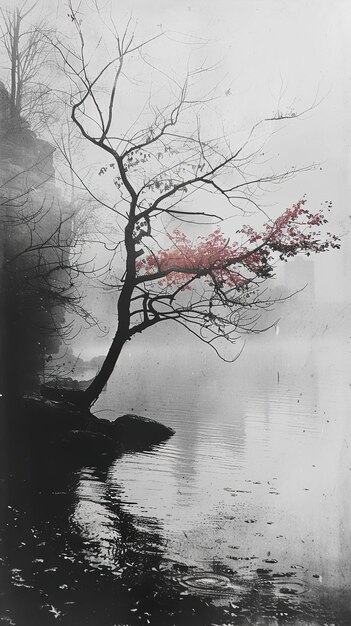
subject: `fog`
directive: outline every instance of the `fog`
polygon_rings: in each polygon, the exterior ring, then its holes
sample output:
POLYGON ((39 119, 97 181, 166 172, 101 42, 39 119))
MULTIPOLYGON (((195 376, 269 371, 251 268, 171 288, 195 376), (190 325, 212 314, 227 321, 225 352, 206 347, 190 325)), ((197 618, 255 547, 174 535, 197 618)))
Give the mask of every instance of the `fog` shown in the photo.
MULTIPOLYGON (((4 573, 0 621, 19 626, 60 623, 70 626, 215 626, 279 624, 349 626, 351 617, 350 523, 350 371, 351 257, 350 252, 351 4, 345 0, 218 0, 130 0, 126 3, 91 0, 71 4, 61 0, 37 0, 25 24, 43 18, 53 45, 38 71, 38 82, 49 79, 56 109, 38 133, 18 114, 19 129, 9 124, 11 82, 5 48, 0 53, 2 151, 0 169, 5 208, 0 231, 4 328, 0 337, 10 357, 2 363, 11 394, 34 405, 18 447, 16 403, 12 405, 8 470, 0 466, 0 489, 4 505, 0 522, 0 573, 4 573), (152 137, 151 122, 178 98, 186 75, 189 89, 179 133, 188 139, 180 165, 198 172, 201 164, 243 147, 233 171, 220 174, 223 186, 233 177, 248 189, 230 203, 221 187, 209 194, 206 181, 174 203, 188 212, 183 222, 164 205, 142 237, 132 224, 133 263, 139 258, 167 253, 175 227, 188 235, 190 252, 220 226, 225 242, 221 253, 237 240, 238 248, 254 242, 242 228, 248 224, 259 231, 303 198, 312 213, 324 210, 327 220, 320 230, 340 239, 340 247, 312 254, 308 245, 292 256, 271 244, 275 270, 255 274, 262 296, 253 301, 258 321, 247 326, 230 321, 239 338, 232 344, 220 315, 226 304, 215 266, 196 276, 198 290, 177 290, 176 297, 206 308, 196 333, 170 319, 149 327, 165 303, 150 296, 180 284, 167 281, 167 267, 156 258, 156 280, 133 283, 134 294, 147 293, 136 313, 147 327, 128 334, 112 374, 88 404, 83 404, 86 388, 100 370, 117 330, 120 287, 127 275, 124 231, 133 194, 119 182, 112 152, 101 150, 103 131, 108 148, 152 137), (174 430, 173 436, 155 445, 129 447, 124 441, 97 456, 94 441, 107 444, 119 415, 132 419, 151 418, 174 430), (108 116, 114 64, 95 82, 95 77, 115 57, 126 26, 134 35, 135 49, 118 76, 113 116, 104 128, 103 115, 108 116), (58 268, 44 265, 50 288, 58 289, 52 310, 45 302, 43 285, 36 282, 25 299, 32 277, 21 257, 41 260, 54 264, 50 253, 63 249, 58 268), (87 88, 89 74, 95 96, 81 106, 85 127, 72 124, 72 106, 87 88), (11 205, 12 177, 27 184, 24 204, 11 205), (32 426, 39 417, 50 431, 47 444, 32 426), (212 322, 221 341, 218 353, 206 334, 212 322), (201 135, 199 161, 191 162, 195 134, 201 135), (87 56, 79 72, 71 47, 87 56), (61 410, 69 431, 60 432, 61 410), (32 330, 32 318, 40 322, 38 331, 32 330), (38 154, 45 164, 37 168, 38 154)), ((141 189, 136 210, 145 211, 159 194, 158 166, 169 172, 178 156, 178 136, 172 135, 161 154, 141 155, 125 170, 141 189)), ((241 282, 228 283, 239 296, 234 305, 252 313, 241 282)), ((170 273, 195 273, 191 264, 170 273)), ((184 175, 180 168, 166 184, 184 175)), ((23 4, 8 2, 9 10, 23 4)))

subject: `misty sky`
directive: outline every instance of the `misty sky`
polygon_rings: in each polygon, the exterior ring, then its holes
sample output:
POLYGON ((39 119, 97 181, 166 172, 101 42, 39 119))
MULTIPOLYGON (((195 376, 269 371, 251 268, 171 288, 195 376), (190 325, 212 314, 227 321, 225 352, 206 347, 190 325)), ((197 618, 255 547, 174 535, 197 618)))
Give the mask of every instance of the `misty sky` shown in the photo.
MULTIPOLYGON (((266 147, 272 167, 277 170, 293 166, 300 167, 319 163, 315 170, 300 175, 278 188, 264 198, 265 206, 283 209, 307 194, 309 208, 318 209, 325 200, 333 200, 332 230, 343 235, 343 251, 316 257, 317 294, 327 300, 342 299, 350 277, 348 254, 350 240, 348 232, 351 214, 349 173, 350 163, 350 139, 351 41, 349 35, 351 24, 351 3, 347 0, 222 0, 215 2, 207 0, 131 0, 108 3, 104 0, 77 3, 89 45, 94 46, 101 39, 96 56, 96 67, 107 61, 112 52, 108 31, 110 8, 112 4, 111 16, 118 28, 123 27, 131 14, 138 41, 158 34, 166 33, 148 48, 149 58, 171 76, 181 77, 187 69, 202 60, 218 66, 208 77, 217 88, 217 99, 213 109, 230 136, 241 136, 258 120, 281 112, 309 110, 299 119, 280 122, 279 131, 272 136, 266 147), (94 3, 100 7, 101 19, 96 17, 94 3)), ((70 35, 72 27, 66 1, 39 0, 36 9, 37 16, 46 16, 60 32, 70 35)), ((147 70, 133 66, 133 79, 140 82, 143 98, 149 89, 147 70)), ((134 110, 126 91, 120 97, 121 116, 134 110)), ((162 79, 151 86, 162 95, 162 79)), ((9 2, 8 7, 15 7, 17 2, 9 2)), ((99 157, 95 154, 90 157, 98 162, 99 157)), ((107 159, 102 154, 100 164, 107 159)))

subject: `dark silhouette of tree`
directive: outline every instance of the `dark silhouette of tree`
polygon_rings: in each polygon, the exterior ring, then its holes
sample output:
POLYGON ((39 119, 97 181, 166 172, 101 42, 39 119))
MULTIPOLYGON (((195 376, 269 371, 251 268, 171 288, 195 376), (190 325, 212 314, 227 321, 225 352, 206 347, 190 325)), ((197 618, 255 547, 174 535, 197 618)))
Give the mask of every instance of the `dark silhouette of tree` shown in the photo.
MULTIPOLYGON (((78 200, 71 194, 67 200, 67 169, 58 175, 64 178, 65 190, 60 180, 60 188, 56 185, 58 172, 54 157, 57 146, 53 139, 64 125, 62 118, 55 124, 63 111, 57 83, 52 89, 54 56, 48 37, 54 34, 45 17, 36 18, 37 2, 25 0, 15 8, 0 9, 0 41, 9 63, 3 66, 0 87, 0 134, 2 149, 0 196, 0 239, 1 343, 1 392, 9 394, 32 391, 39 383, 39 376, 43 374, 45 360, 58 351, 62 343, 71 339, 77 330, 73 320, 79 316, 88 324, 96 323, 82 305, 77 283, 82 273, 89 274, 88 263, 82 261, 82 238, 85 227, 78 200), (50 143, 42 139, 43 135, 49 138, 50 143)), ((62 160, 55 158, 61 167, 62 160)))
POLYGON ((6 76, 6 86, 8 90, 13 124, 17 121, 19 115, 29 123, 33 131, 40 132, 49 122, 49 118, 55 117, 57 105, 50 84, 49 73, 51 48, 48 41, 48 36, 53 34, 53 30, 49 27, 43 18, 33 23, 29 20, 38 2, 30 4, 26 0, 14 9, 0 9, 1 25, 1 35, 0 40, 7 56, 9 65, 5 68, 6 76))
POLYGON ((146 72, 150 63, 145 51, 156 38, 137 44, 129 22, 122 35, 113 30, 114 55, 97 69, 83 32, 84 19, 70 7, 70 18, 75 28, 79 46, 77 51, 58 41, 54 45, 61 57, 65 71, 72 84, 71 117, 86 142, 106 155, 109 160, 98 174, 105 177, 113 172, 116 200, 110 207, 121 230, 120 243, 125 264, 121 277, 110 273, 104 282, 118 291, 118 323, 113 341, 100 371, 78 401, 88 407, 95 402, 110 376, 126 342, 136 335, 162 322, 175 321, 215 349, 222 356, 223 341, 235 343, 240 336, 261 331, 259 321, 261 310, 273 305, 264 284, 274 275, 275 264, 300 254, 319 253, 339 245, 339 239, 330 233, 322 234, 322 228, 327 221, 322 210, 316 213, 307 209, 304 197, 275 218, 268 217, 260 204, 260 193, 302 171, 294 168, 278 173, 268 171, 258 174, 255 165, 263 149, 255 139, 259 127, 285 119, 298 117, 299 113, 277 114, 256 124, 245 139, 233 148, 227 136, 211 138, 200 118, 204 108, 214 100, 211 92, 202 99, 195 95, 194 84, 207 68, 203 65, 188 73, 183 83, 172 80, 172 102, 164 103, 163 93, 158 104, 149 96, 144 109, 144 117, 140 114, 131 126, 124 128, 120 120, 122 108, 128 100, 129 61, 137 57, 146 72), (259 228, 247 223, 253 211, 266 218, 259 228), (232 231, 227 220, 242 214, 242 226, 232 231))
POLYGON ((17 113, 15 122, 10 110, 10 96, 0 82, 0 136, 2 148, 2 156, 0 192, 0 297, 1 345, 1 376, 0 391, 4 395, 30 391, 39 384, 39 377, 44 368, 44 361, 47 356, 58 351, 62 342, 68 340, 74 332, 73 318, 79 315, 88 323, 93 323, 93 319, 83 307, 77 285, 77 279, 82 272, 88 272, 87 263, 82 260, 82 231, 86 226, 80 222, 78 207, 69 204, 56 188, 52 145, 38 138, 29 128, 25 120, 17 113))

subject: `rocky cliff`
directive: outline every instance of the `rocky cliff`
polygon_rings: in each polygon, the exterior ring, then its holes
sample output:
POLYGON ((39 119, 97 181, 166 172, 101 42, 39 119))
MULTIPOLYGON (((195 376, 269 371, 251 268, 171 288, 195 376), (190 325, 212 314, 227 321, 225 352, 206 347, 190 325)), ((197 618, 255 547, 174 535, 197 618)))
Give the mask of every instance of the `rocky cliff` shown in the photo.
POLYGON ((28 123, 19 115, 11 113, 9 97, 4 85, 0 83, 0 259, 1 370, 0 392, 31 392, 39 382, 47 354, 58 350, 60 344, 59 331, 64 327, 65 313, 65 299, 70 282, 69 269, 69 252, 72 224, 70 209, 63 201, 55 185, 55 172, 53 162, 54 148, 31 131, 28 123))

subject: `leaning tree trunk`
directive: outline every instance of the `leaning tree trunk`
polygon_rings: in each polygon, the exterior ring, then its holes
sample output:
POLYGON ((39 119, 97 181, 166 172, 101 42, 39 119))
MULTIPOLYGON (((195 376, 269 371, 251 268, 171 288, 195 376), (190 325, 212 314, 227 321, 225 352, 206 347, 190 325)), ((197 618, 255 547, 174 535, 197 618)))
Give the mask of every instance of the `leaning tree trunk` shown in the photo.
POLYGON ((100 370, 88 388, 84 391, 83 402, 87 407, 91 406, 97 399, 101 393, 112 373, 119 357, 123 347, 129 336, 122 335, 118 330, 111 345, 107 355, 100 370))
POLYGON ((119 357, 125 342, 130 339, 130 312, 131 300, 134 287, 135 267, 134 262, 127 264, 127 270, 125 282, 122 288, 118 302, 118 325, 116 333, 107 355, 100 370, 90 385, 84 392, 82 402, 84 406, 89 407, 94 404, 104 388, 112 373, 119 357))
POLYGON ((135 243, 133 237, 135 209, 136 207, 136 196, 135 192, 126 178, 125 172, 121 160, 117 160, 121 176, 125 181, 126 186, 132 198, 128 224, 125 229, 125 246, 127 254, 125 280, 119 296, 117 309, 118 313, 118 325, 116 333, 107 355, 100 370, 88 388, 84 392, 82 400, 83 406, 90 407, 97 399, 105 386, 111 375, 125 343, 131 336, 130 328, 131 312, 131 301, 135 285, 136 268, 135 261, 138 255, 135 250, 135 243))

